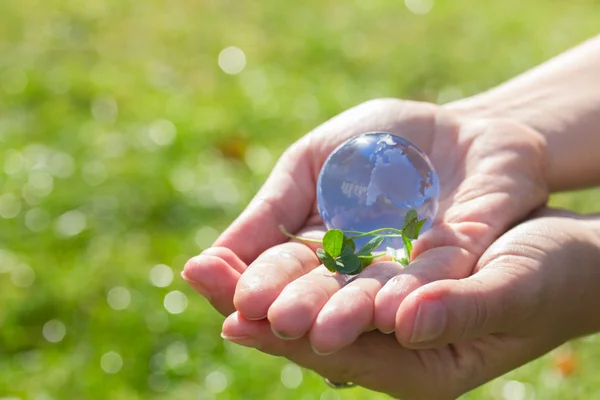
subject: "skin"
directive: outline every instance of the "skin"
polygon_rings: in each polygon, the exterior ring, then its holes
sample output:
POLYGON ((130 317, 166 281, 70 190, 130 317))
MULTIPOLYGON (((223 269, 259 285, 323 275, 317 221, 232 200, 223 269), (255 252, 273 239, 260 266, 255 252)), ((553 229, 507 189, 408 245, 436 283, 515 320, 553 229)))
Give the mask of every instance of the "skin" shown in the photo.
POLYGON ((218 240, 213 248, 187 262, 183 276, 227 318, 222 329, 226 339, 273 354, 282 355, 335 381, 350 381, 403 398, 452 398, 542 354, 570 338, 599 330, 592 306, 598 302, 598 236, 597 221, 552 212, 508 230, 545 202, 549 187, 554 190, 584 186, 600 181, 600 166, 594 151, 600 143, 597 133, 600 97, 592 84, 600 79, 600 40, 595 39, 518 78, 481 95, 442 107, 388 99, 368 102, 343 113, 313 131, 286 152, 253 202, 218 240), (427 151, 441 178, 440 211, 432 229, 416 242, 412 263, 405 271, 395 263, 379 262, 351 282, 325 271, 314 254, 315 247, 286 241, 277 228, 280 223, 292 232, 318 237, 324 231, 315 206, 314 191, 317 174, 328 153, 350 136, 372 130, 397 132, 427 151))
MULTIPOLYGON (((394 335, 387 335, 375 330, 362 335, 350 345, 332 355, 320 356, 311 351, 309 337, 296 340, 284 340, 273 335, 268 320, 250 321, 237 312, 228 316, 223 325, 223 336, 228 340, 278 356, 282 356, 338 382, 348 381, 404 399, 451 399, 489 380, 536 358, 572 337, 596 331, 600 328, 596 305, 600 299, 600 293, 597 287, 600 280, 600 267, 597 260, 600 255, 600 221, 593 218, 583 218, 564 212, 545 209, 533 219, 514 228, 495 241, 482 256, 476 266, 477 272, 471 277, 460 280, 440 280, 425 286, 413 293, 410 302, 424 295, 434 295, 440 300, 450 316, 442 342, 449 340, 454 344, 416 350, 399 346, 394 335)), ((227 248, 214 248, 187 262, 185 275, 195 289, 206 290, 193 279, 203 277, 207 273, 219 278, 221 285, 208 291, 212 305, 226 316, 233 307, 233 290, 241 274, 231 264, 242 270, 245 263, 227 248)))
MULTIPOLYGON (((463 124, 442 108, 426 104, 387 99, 364 103, 321 126, 296 144, 282 158, 264 187, 246 211, 219 239, 215 245, 229 248, 251 267, 240 277, 234 298, 234 306, 246 319, 259 320, 267 317, 275 333, 284 338, 298 338, 308 334, 314 350, 321 354, 335 351, 353 342, 360 334, 374 326, 384 332, 394 331, 397 307, 409 293, 425 284, 436 280, 465 278, 471 274, 478 258, 499 235, 545 201, 547 194, 543 176, 544 141, 535 131, 504 121, 481 121, 463 124), (369 268, 346 286, 346 277, 329 273, 320 263, 312 247, 299 243, 289 243, 279 230, 280 223, 303 236, 318 236, 324 229, 316 208, 315 189, 319 168, 332 150, 352 135, 373 130, 399 132, 427 152, 440 175, 440 208, 434 226, 415 244, 413 265, 409 271, 392 262, 369 268)), ((416 303, 413 313, 419 311, 416 303)))
POLYGON ((600 93, 597 89, 600 78, 600 36, 597 36, 501 85, 475 96, 446 105, 445 108, 451 109, 466 118, 504 118, 529 126, 543 135, 548 143, 548 168, 547 175, 549 188, 554 191, 586 187, 600 184, 600 162, 597 151, 600 146, 600 93))

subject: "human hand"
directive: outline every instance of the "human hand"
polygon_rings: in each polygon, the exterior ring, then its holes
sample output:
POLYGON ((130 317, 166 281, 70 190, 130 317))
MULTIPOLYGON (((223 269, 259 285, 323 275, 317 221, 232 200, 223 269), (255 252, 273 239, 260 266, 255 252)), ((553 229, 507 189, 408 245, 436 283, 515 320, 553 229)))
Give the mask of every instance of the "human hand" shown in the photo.
MULTIPOLYGON (((428 349, 409 349, 399 345, 395 337, 376 331, 364 333, 350 345, 330 355, 320 356, 312 352, 309 336, 293 341, 278 338, 273 334, 268 320, 249 321, 237 311, 228 317, 223 326, 223 336, 233 342, 279 356, 283 356, 336 382, 351 382, 404 399, 452 399, 545 353, 569 339, 600 330, 600 320, 596 305, 600 303, 600 220, 579 217, 565 212, 547 210, 503 235, 487 249, 476 264, 473 275, 463 279, 446 279, 426 284, 413 292, 404 300, 398 311, 402 321, 396 328, 401 338, 410 336, 415 306, 423 298, 439 301, 446 315, 444 327, 438 339, 428 344, 428 349)), ((186 276, 190 279, 208 274, 221 282, 218 286, 210 287, 208 294, 213 304, 226 316, 233 307, 233 290, 245 265, 227 248, 214 248, 192 260, 186 265, 186 276)))
MULTIPOLYGON (((459 121, 449 112, 435 105, 387 99, 367 102, 345 112, 319 127, 292 146, 282 157, 262 189, 246 210, 221 236, 215 244, 232 250, 243 262, 236 270, 243 273, 238 282, 233 304, 227 311, 238 310, 248 319, 268 318, 274 331, 282 337, 298 338, 309 332, 312 345, 319 353, 329 353, 353 342, 360 334, 374 326, 386 333, 394 329, 397 309, 404 297, 425 284, 440 279, 460 279, 470 275, 480 254, 503 232, 545 201, 547 194, 544 178, 544 141, 537 133, 522 126, 504 121, 459 121), (406 271, 397 263, 381 263, 372 265, 346 286, 346 277, 329 273, 320 263, 312 247, 289 241, 279 230, 279 224, 303 236, 320 235, 324 228, 316 208, 315 191, 319 170, 332 150, 348 138, 367 131, 384 131, 397 133, 415 143, 428 154, 438 173, 440 184, 440 207, 432 228, 415 243, 412 265, 406 271)), ((223 282, 206 272, 195 285, 218 288, 223 282)))

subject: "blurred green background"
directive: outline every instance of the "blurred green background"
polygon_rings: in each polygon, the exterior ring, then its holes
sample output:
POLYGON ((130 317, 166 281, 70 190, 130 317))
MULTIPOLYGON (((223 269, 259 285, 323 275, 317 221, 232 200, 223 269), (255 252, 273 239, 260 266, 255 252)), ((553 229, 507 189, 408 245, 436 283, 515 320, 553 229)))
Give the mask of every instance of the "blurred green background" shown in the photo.
MULTIPOLYGON (((224 342, 219 338, 221 318, 178 276, 186 260, 207 246, 247 203, 285 147, 318 124, 341 111, 367 99, 389 96, 443 103, 484 90, 539 63, 597 33, 600 4, 596 1, 507 0, 494 2, 413 0, 210 1, 112 0, 0 0, 0 399, 382 399, 387 397, 362 389, 338 392, 326 388, 321 378, 288 362, 224 342)), ((469 399, 588 399, 600 397, 600 338, 591 336, 568 345, 465 396, 469 399)), ((594 190, 556 196, 551 202, 583 212, 592 210, 600 195, 594 190)))

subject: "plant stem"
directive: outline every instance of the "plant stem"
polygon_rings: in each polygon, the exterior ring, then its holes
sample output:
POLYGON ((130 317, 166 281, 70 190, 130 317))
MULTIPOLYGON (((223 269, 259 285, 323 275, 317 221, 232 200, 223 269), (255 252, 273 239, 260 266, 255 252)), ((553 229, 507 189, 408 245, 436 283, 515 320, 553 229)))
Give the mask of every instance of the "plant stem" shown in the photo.
POLYGON ((349 239, 353 239, 360 238, 368 236, 373 236, 380 232, 386 231, 390 231, 398 233, 396 234, 385 234, 382 236, 389 237, 401 237, 402 235, 402 230, 400 230, 392 228, 382 228, 380 229, 379 229, 364 233, 355 231, 346 231, 347 233, 354 234, 358 234, 355 236, 351 236, 347 238, 349 239))
POLYGON ((321 244, 322 240, 315 239, 302 237, 294 235, 288 232, 283 225, 280 225, 279 227, 282 233, 292 239, 293 239, 306 242, 317 243, 321 244))

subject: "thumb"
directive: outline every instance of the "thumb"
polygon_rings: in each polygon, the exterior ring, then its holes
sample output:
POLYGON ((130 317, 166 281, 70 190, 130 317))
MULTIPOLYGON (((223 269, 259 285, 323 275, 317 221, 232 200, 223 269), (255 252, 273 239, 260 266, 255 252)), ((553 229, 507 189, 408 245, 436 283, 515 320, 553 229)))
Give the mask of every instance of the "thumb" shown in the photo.
POLYGON ((519 333, 520 327, 524 326, 523 322, 527 321, 530 328, 537 308, 539 291, 534 279, 525 279, 513 270, 492 269, 482 270, 466 279, 437 281, 424 286, 409 295, 400 306, 396 314, 395 329, 397 340, 406 347, 418 349, 439 347, 451 343, 478 338, 495 333, 519 333))
POLYGON ((316 186, 309 149, 307 149, 305 140, 301 140, 289 148, 282 156, 259 192, 241 215, 222 233, 213 246, 229 248, 243 261, 249 264, 260 254, 270 247, 284 242, 288 239, 279 228, 282 224, 286 229, 294 233, 305 224, 314 204, 315 190, 316 186))

